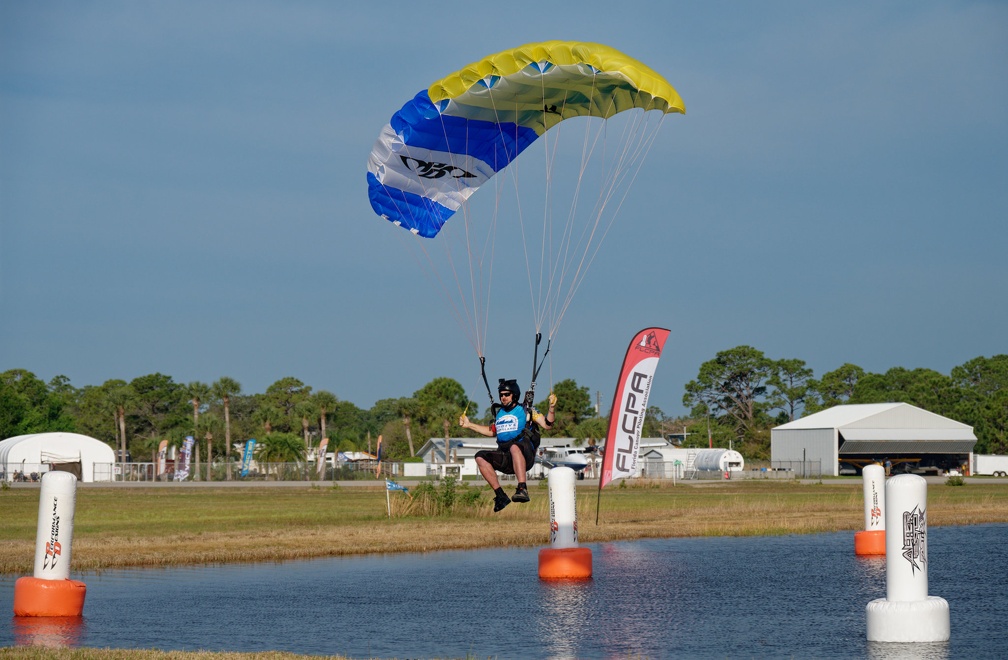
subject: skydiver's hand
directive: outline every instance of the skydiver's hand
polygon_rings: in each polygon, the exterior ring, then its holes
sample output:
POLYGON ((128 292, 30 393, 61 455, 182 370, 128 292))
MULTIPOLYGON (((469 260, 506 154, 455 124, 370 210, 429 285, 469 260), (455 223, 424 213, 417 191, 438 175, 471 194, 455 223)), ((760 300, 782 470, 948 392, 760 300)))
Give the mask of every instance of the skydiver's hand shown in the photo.
POLYGON ((557 398, 555 394, 556 393, 551 392, 549 395, 548 399, 549 407, 551 408, 555 408, 557 402, 557 398))
POLYGON ((467 416, 464 414, 460 416, 459 422, 459 426, 465 428, 469 427, 468 426, 469 420, 467 416))

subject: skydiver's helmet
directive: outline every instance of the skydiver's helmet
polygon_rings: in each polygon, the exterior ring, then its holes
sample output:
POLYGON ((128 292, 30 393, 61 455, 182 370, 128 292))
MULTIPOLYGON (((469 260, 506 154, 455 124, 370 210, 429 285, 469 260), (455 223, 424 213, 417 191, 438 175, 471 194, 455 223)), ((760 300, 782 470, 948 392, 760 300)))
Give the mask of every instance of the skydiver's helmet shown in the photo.
POLYGON ((515 379, 506 380, 502 378, 499 381, 499 385, 498 390, 499 394, 505 392, 509 392, 512 396, 512 403, 516 405, 520 402, 521 391, 515 379))

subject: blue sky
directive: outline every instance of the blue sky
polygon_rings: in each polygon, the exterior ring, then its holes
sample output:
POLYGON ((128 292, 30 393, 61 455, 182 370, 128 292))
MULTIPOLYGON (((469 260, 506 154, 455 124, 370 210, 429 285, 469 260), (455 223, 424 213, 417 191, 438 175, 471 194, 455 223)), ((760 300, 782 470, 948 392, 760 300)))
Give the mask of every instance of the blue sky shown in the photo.
MULTIPOLYGON (((1008 333, 1008 185, 1008 5, 998 2, 836 2, 577 3, 576 10, 545 3, 459 3, 205 2, 42 2, 0 2, 0 369, 26 368, 45 380, 64 373, 76 387, 161 372, 181 382, 233 377, 253 393, 288 375, 367 409, 380 398, 407 396, 437 376, 450 376, 484 404, 478 361, 438 291, 430 290, 390 226, 372 213, 366 194, 366 159, 379 130, 404 101, 435 80, 484 55, 533 41, 563 39, 603 42, 653 66, 681 92, 689 114, 668 117, 611 239, 570 309, 539 385, 571 377, 609 405, 625 346, 637 330, 653 324, 671 329, 649 403, 680 415, 683 387, 716 352, 748 343, 774 358, 803 358, 818 376, 847 362, 881 373, 894 366, 948 370, 974 357, 1005 353, 1008 333)), ((487 350, 489 376, 528 379, 533 329, 528 318, 497 318, 487 350)))

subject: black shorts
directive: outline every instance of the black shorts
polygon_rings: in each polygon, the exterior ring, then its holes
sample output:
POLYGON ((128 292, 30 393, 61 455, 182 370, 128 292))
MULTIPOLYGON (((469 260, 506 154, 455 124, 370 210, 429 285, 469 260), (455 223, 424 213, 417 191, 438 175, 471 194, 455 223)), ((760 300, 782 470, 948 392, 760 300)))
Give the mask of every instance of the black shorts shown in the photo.
POLYGON ((482 450, 476 453, 475 457, 484 459, 497 471, 506 474, 515 474, 510 448, 515 444, 519 445, 526 462, 526 472, 531 469, 535 458, 535 448, 527 438, 519 438, 519 439, 499 444, 496 450, 482 450))

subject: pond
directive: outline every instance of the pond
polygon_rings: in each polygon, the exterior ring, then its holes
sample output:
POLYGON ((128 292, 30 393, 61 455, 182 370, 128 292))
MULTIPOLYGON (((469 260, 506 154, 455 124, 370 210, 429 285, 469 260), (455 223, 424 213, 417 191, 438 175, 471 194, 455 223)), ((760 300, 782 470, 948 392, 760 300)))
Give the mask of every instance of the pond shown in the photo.
MULTIPOLYGON (((929 593, 950 602, 951 636, 949 643, 908 645, 867 643, 865 606, 873 599, 885 597, 885 559, 856 557, 851 532, 775 537, 667 539, 592 544, 594 577, 580 582, 552 583, 538 580, 537 548, 374 556, 250 565, 111 571, 74 577, 87 583, 87 599, 81 620, 58 621, 0 618, 0 646, 40 643, 93 647, 246 651, 281 650, 305 654, 343 654, 353 657, 627 658, 638 657, 994 658, 1008 656, 1008 524, 929 529, 929 593)), ((11 608, 15 576, 0 577, 0 602, 11 608)))

